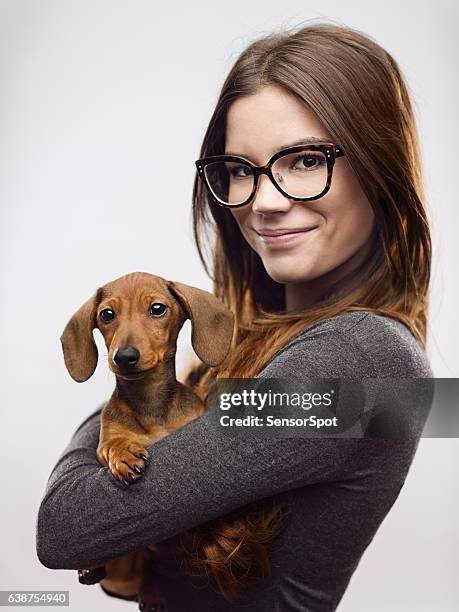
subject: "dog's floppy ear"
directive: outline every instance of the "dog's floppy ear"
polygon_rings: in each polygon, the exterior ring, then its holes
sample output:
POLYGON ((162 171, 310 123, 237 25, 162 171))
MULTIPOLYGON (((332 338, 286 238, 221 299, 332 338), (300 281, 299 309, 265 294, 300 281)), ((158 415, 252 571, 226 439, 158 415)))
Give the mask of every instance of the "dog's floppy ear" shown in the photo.
POLYGON ((100 288, 94 295, 85 302, 74 314, 68 322, 60 338, 64 355, 64 360, 67 368, 72 378, 78 382, 83 382, 90 378, 94 372, 97 365, 98 357, 98 350, 93 335, 93 330, 95 327, 95 317, 97 306, 100 301, 100 288))
POLYGON ((218 298, 209 292, 178 282, 169 281, 168 286, 172 293, 178 300, 192 324, 191 342, 196 353, 203 362, 210 366, 219 365, 226 357, 230 349, 234 325, 234 315, 218 298))

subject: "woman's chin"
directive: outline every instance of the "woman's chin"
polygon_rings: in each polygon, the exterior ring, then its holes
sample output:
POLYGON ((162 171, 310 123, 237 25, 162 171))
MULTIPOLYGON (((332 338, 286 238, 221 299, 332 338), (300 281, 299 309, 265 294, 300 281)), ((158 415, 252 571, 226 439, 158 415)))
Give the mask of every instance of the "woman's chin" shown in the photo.
POLYGON ((283 266, 265 266, 265 269, 268 275, 276 282, 281 284, 302 283, 313 279, 315 275, 309 274, 299 265, 292 267, 291 265, 283 267, 283 266))

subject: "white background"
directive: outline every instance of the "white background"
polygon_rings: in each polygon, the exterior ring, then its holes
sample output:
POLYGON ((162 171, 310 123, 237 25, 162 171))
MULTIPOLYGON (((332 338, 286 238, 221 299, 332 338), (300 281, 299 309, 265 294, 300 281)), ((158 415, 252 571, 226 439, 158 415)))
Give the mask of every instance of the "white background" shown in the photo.
MULTIPOLYGON (((364 31, 391 52, 403 70, 413 96, 423 147, 434 248, 430 327, 428 352, 436 377, 459 377, 457 314, 459 260, 457 238, 459 204, 457 200, 458 153, 457 4, 451 0, 394 2, 332 1, 324 3, 291 0, 284 9, 280 0, 176 3, 109 0, 12 0, 0 2, 0 159, 1 337, 0 370, 2 379, 0 463, 2 470, 0 589, 70 589, 71 610, 116 610, 135 606, 105 596, 98 588, 78 585, 76 572, 49 570, 40 564, 35 553, 35 519, 48 475, 75 429, 113 390, 114 379, 103 358, 93 377, 82 386, 71 380, 65 367, 58 338, 70 316, 101 284, 132 271, 141 270, 211 290, 211 283, 202 269, 191 234, 191 189, 201 141, 225 76, 241 50, 256 37, 317 17, 364 31)), ((339 608, 340 612, 447 612, 459 609, 457 531, 459 439, 422 439, 403 491, 364 555, 339 608)), ((179 365, 190 342, 189 321, 180 335, 179 365)), ((97 336, 102 356, 107 352, 97 336)))

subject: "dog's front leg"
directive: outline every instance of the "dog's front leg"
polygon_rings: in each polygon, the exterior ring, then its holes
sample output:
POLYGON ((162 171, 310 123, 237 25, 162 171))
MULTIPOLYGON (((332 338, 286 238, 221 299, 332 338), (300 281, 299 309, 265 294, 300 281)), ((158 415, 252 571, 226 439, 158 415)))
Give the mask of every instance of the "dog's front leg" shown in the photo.
POLYGON ((144 471, 149 458, 148 447, 154 442, 166 436, 168 432, 162 426, 153 424, 148 427, 142 425, 132 410, 124 405, 112 400, 102 411, 99 443, 96 453, 99 462, 108 468, 115 478, 128 486, 142 477, 144 471))
POLYGON ((107 467, 116 479, 128 485, 142 477, 144 471, 149 457, 147 448, 148 446, 148 438, 144 435, 137 435, 127 428, 116 422, 110 421, 102 426, 100 438, 96 453, 99 462, 107 467))

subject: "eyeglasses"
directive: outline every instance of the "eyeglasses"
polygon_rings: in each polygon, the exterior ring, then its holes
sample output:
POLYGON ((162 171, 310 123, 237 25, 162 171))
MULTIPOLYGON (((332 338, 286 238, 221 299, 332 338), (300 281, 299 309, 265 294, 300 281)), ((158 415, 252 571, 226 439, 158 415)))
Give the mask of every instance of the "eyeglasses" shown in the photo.
POLYGON ((266 174, 278 190, 286 197, 298 201, 316 200, 324 196, 330 188, 335 158, 346 155, 338 144, 325 143, 312 145, 299 145, 281 150, 274 154, 265 166, 257 166, 243 157, 230 155, 209 156, 195 161, 199 177, 204 183, 211 197, 221 206, 234 208, 246 205, 253 199, 257 191, 260 174, 266 174))

